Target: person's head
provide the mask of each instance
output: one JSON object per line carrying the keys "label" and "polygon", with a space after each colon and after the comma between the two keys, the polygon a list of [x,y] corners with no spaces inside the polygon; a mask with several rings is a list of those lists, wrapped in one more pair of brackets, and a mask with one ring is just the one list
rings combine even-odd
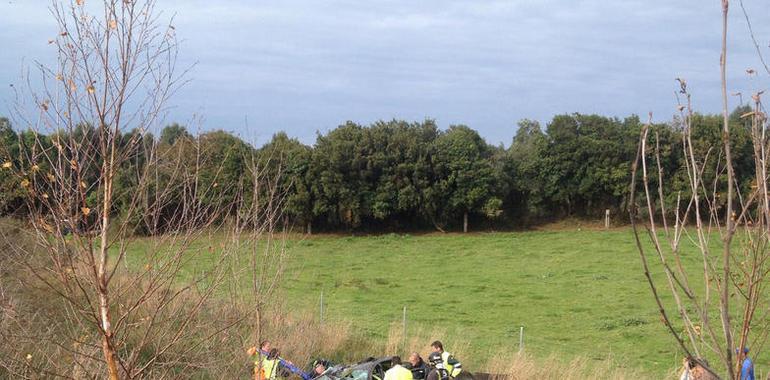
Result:
{"label": "person's head", "polygon": [[740,352],[740,348],[736,348],[736,353],[740,358],[744,358],[748,356],[749,350],[749,348],[748,347],[744,347],[742,352]]}
{"label": "person's head", "polygon": [[431,348],[433,352],[444,352],[443,343],[437,340],[431,344]]}
{"label": "person's head", "polygon": [[269,352],[271,349],[271,342],[267,340],[265,340],[260,343],[260,350],[264,351],[265,352]]}
{"label": "person's head", "polygon": [[431,366],[435,367],[439,367],[443,364],[443,360],[440,352],[434,351],[429,355],[428,360]]}
{"label": "person's head", "polygon": [[420,355],[416,352],[412,352],[409,357],[409,361],[412,366],[415,367],[421,364],[422,360],[423,361]]}
{"label": "person's head", "polygon": [[391,367],[393,367],[397,365],[401,365],[402,363],[400,356],[393,356],[391,359]]}
{"label": "person's head", "polygon": [[317,375],[321,375],[322,374],[326,371],[328,364],[325,360],[316,360],[313,365],[315,374]]}
{"label": "person's head", "polygon": [[275,359],[279,356],[279,352],[278,349],[274,348],[272,348],[268,353],[268,359],[274,360]]}

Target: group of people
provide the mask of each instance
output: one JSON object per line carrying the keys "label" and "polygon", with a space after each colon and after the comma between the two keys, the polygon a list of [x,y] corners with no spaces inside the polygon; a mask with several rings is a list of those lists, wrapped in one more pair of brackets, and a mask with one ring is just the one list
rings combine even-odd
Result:
{"label": "group of people", "polygon": [[394,356],[391,361],[391,367],[385,373],[384,380],[448,380],[456,378],[462,371],[462,364],[451,354],[445,351],[442,342],[438,341],[434,341],[431,345],[432,352],[429,354],[427,364],[423,359],[418,352],[411,353],[409,358],[408,363],[402,363],[400,356]]}
{"label": "group of people", "polygon": [[[390,367],[384,374],[384,380],[454,380],[462,371],[462,364],[451,354],[445,351],[442,342],[434,341],[431,345],[431,352],[426,363],[418,352],[411,353],[408,362],[403,363],[399,356],[392,356]],[[328,360],[320,359],[312,362],[312,371],[307,373],[299,369],[287,360],[280,358],[278,349],[273,348],[270,341],[262,341],[259,348],[255,347],[250,348],[246,353],[254,359],[254,380],[275,380],[279,377],[287,377],[290,373],[294,373],[306,380],[311,380],[322,375],[333,366]]]}

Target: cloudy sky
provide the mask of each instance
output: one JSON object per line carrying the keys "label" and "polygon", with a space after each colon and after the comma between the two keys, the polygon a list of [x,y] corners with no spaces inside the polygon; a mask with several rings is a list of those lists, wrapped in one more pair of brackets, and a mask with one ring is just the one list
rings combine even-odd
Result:
{"label": "cloudy sky", "polygon": [[[509,144],[519,119],[528,118],[546,123],[554,114],[580,112],[622,117],[652,111],[657,121],[669,120],[675,111],[675,77],[687,78],[697,108],[705,112],[720,112],[719,90],[720,0],[559,0],[459,1],[437,0],[410,1],[210,0],[158,0],[166,18],[175,15],[176,32],[183,41],[180,58],[183,65],[195,65],[189,76],[191,82],[173,98],[170,120],[184,122],[200,114],[205,129],[225,129],[261,143],[281,129],[307,143],[313,143],[317,131],[325,132],[348,120],[366,124],[381,119],[436,120],[442,128],[461,123],[477,129],[491,143]],[[0,115],[10,115],[11,84],[20,84],[20,71],[29,61],[50,61],[54,52],[46,42],[58,32],[49,14],[47,0],[0,0]],[[748,94],[770,83],[757,55],[739,1],[732,0],[730,24],[729,91]],[[770,59],[770,24],[764,22],[770,14],[770,3],[762,0],[744,0],[760,48]],[[746,68],[757,68],[758,78],[747,78]]]}

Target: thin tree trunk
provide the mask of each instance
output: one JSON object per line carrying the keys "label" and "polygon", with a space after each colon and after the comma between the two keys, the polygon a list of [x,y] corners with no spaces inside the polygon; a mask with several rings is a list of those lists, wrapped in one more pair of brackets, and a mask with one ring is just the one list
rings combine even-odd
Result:
{"label": "thin tree trunk", "polygon": [[109,301],[107,272],[107,258],[108,232],[110,221],[110,215],[112,196],[112,185],[115,155],[115,142],[112,140],[110,148],[110,156],[108,161],[103,164],[103,172],[105,176],[104,194],[104,198],[102,202],[102,219],[100,235],[99,259],[98,274],[97,272],[99,304],[102,329],[102,346],[103,352],[107,366],[110,380],[118,380],[120,378],[117,366],[117,357],[113,346],[111,340],[113,334],[109,312]]}
{"label": "thin tree trunk", "polygon": [[256,322],[255,335],[256,340],[255,341],[257,345],[260,345],[262,340],[262,319],[261,306],[257,306],[256,309],[255,318]]}
{"label": "thin tree trunk", "polygon": [[723,105],[723,130],[722,137],[725,153],[728,176],[727,180],[728,186],[726,224],[726,232],[723,242],[723,279],[721,299],[721,316],[726,346],[726,358],[729,378],[734,380],[738,363],[733,367],[732,353],[734,344],[732,334],[732,329],[729,312],[729,289],[731,246],[734,213],[733,209],[734,187],[733,189],[734,174],[732,165],[731,146],[729,139],[729,124],[726,76],[727,32],[727,27],[729,0],[722,0],[722,47],[720,63],[721,75],[721,85]]}
{"label": "thin tree trunk", "polygon": [[468,213],[467,210],[464,214],[463,219],[463,232],[466,233],[468,232]]}
{"label": "thin tree trunk", "polygon": [[307,233],[308,235],[312,235],[312,222],[308,221],[307,224]]}

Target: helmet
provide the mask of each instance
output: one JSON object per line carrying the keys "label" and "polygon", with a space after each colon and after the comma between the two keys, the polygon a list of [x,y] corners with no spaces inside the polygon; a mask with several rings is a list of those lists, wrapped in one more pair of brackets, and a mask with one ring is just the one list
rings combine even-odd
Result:
{"label": "helmet", "polygon": [[435,366],[438,364],[444,363],[441,354],[438,352],[433,352],[429,355],[428,360],[430,364]]}

